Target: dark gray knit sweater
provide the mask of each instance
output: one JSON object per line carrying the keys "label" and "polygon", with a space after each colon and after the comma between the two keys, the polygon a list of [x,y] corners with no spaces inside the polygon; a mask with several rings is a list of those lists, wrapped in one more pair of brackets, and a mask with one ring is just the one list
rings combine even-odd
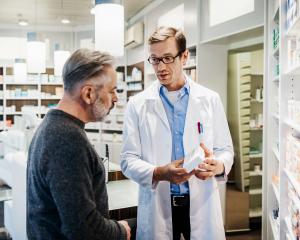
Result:
{"label": "dark gray knit sweater", "polygon": [[108,200],[107,192],[105,182],[105,169],[100,157],[97,154],[88,140],[84,130],[84,123],[78,119],[62,111],[56,109],[50,111],[46,116],[37,130],[31,143],[28,155],[27,176],[27,234],[29,239],[39,239],[43,240],[52,239],[73,239],[87,240],[99,239],[103,240],[126,239],[126,232],[124,227],[120,225],[115,221],[109,219]]}

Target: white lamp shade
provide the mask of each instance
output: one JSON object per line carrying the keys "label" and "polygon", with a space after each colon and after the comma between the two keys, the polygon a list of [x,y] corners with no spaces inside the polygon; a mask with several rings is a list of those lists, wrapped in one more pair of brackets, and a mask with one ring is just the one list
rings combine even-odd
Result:
{"label": "white lamp shade", "polygon": [[27,62],[28,72],[31,73],[44,73],[46,70],[46,43],[37,41],[27,42]]}
{"label": "white lamp shade", "polygon": [[54,52],[54,75],[57,76],[62,76],[62,73],[63,67],[66,61],[69,57],[70,56],[70,52],[69,51],[65,51],[59,50]]}
{"label": "white lamp shade", "polygon": [[21,62],[19,63],[14,63],[14,81],[17,82],[25,82],[27,77],[27,64],[25,63],[21,63]]}
{"label": "white lamp shade", "polygon": [[116,4],[104,3],[102,4],[97,4],[95,7],[95,49],[98,50],[108,52],[114,56],[124,56],[124,9],[122,5]]}

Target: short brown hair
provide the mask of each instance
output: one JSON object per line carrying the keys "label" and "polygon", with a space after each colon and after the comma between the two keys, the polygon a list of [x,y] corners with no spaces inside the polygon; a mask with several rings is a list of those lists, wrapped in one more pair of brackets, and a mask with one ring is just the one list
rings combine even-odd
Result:
{"label": "short brown hair", "polygon": [[105,67],[113,66],[114,62],[114,58],[110,54],[103,52],[98,51],[94,51],[87,49],[78,49],[72,54],[66,62],[64,66],[62,75],[64,84],[64,90],[68,92],[72,92],[77,84],[84,82],[89,79],[97,75],[102,76],[105,72]]}
{"label": "short brown hair", "polygon": [[169,38],[171,37],[175,37],[175,38],[179,52],[182,53],[186,50],[186,39],[183,32],[179,29],[178,29],[171,27],[167,27],[161,26],[163,27],[160,27],[149,37],[148,42],[149,45],[159,42],[164,41]]}

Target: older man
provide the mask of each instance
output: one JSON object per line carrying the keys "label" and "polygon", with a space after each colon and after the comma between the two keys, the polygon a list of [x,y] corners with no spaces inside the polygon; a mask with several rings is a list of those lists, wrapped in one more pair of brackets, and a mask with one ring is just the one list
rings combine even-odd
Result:
{"label": "older man", "polygon": [[113,239],[130,239],[130,228],[125,220],[117,222],[109,219],[108,198],[105,183],[105,169],[101,159],[94,150],[84,131],[84,125],[89,122],[101,121],[109,112],[117,101],[116,88],[116,74],[113,64],[113,58],[109,54],[83,49],[75,51],[67,61],[63,70],[64,94],[56,109],[49,111],[35,134],[28,153],[27,182],[27,234],[29,239]]}

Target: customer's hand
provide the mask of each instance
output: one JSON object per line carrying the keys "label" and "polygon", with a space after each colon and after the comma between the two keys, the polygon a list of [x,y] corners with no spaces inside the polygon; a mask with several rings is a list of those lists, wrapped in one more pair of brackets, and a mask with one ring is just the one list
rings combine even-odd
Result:
{"label": "customer's hand", "polygon": [[172,183],[179,184],[180,184],[187,181],[193,174],[194,176],[194,171],[188,173],[182,166],[184,159],[179,159],[181,160],[175,160],[168,164],[161,167],[156,167],[153,174],[153,182],[160,181],[168,181]]}
{"label": "customer's hand", "polygon": [[206,180],[216,175],[221,174],[224,172],[224,165],[222,162],[215,160],[212,152],[202,143],[199,145],[201,146],[205,153],[205,158],[204,162],[198,165],[198,169],[195,170],[195,176],[200,179],[202,180]]}
{"label": "customer's hand", "polygon": [[118,221],[118,223],[122,225],[123,227],[124,225],[125,231],[126,229],[127,240],[130,240],[131,236],[131,230],[129,226],[127,221],[121,220],[123,221]]}

